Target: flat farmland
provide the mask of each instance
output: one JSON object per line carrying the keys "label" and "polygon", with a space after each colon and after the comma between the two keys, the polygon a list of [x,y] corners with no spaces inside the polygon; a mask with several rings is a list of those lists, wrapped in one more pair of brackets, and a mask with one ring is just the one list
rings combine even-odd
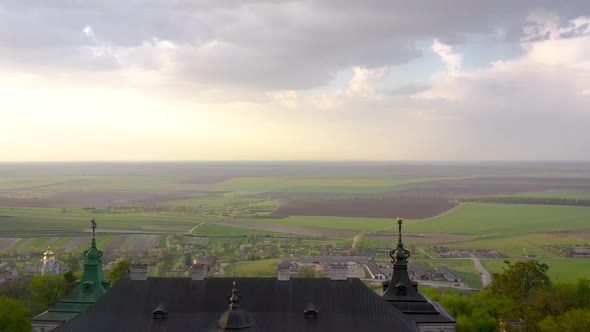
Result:
{"label": "flat farmland", "polygon": [[302,227],[309,228],[340,229],[344,230],[367,231],[375,231],[389,229],[397,226],[395,220],[382,218],[366,218],[344,217],[312,216],[290,216],[290,217],[279,219],[258,219],[250,218],[245,220],[256,223],[277,225]]}
{"label": "flat farmland", "polygon": [[[574,283],[581,278],[587,279],[590,274],[590,259],[578,258],[556,258],[554,259],[541,259],[540,262],[547,264],[550,268],[546,271],[553,282]],[[500,260],[484,259],[482,263],[486,269],[487,269],[492,273],[501,273],[506,265]],[[518,260],[510,260],[515,262]]]}
{"label": "flat farmland", "polygon": [[0,250],[3,250],[13,246],[21,240],[20,238],[0,238]]}
{"label": "flat farmland", "polygon": [[128,248],[129,251],[134,252],[141,252],[148,251],[151,249],[158,247],[160,236],[158,235],[136,235],[134,240]]}
{"label": "flat farmland", "polygon": [[590,190],[590,178],[586,177],[582,178],[559,178],[531,177],[505,176],[503,177],[490,177],[447,179],[443,179],[436,181],[426,181],[407,185],[403,188],[397,190],[391,194],[400,196],[421,197],[426,197],[439,196],[453,198],[476,196],[497,195],[506,195],[549,190]]}
{"label": "flat farmland", "polygon": [[[49,245],[52,250],[85,250],[90,246],[91,240],[91,235],[84,236],[64,237],[63,238],[55,237],[37,237],[17,239],[0,238],[0,250],[18,250],[16,251],[30,250],[40,252],[45,251]],[[154,247],[158,247],[160,240],[160,235],[133,234],[119,235],[114,235],[98,234],[96,239],[98,248],[106,252],[116,250],[126,250],[132,252],[139,252],[148,251]]]}
{"label": "flat farmland", "polygon": [[569,206],[509,204],[464,203],[454,209],[434,218],[406,223],[405,230],[409,232],[435,232],[489,236],[504,236],[542,232],[549,232],[590,229],[590,207]]}
{"label": "flat farmland", "polygon": [[[310,237],[319,237],[340,239],[341,238],[352,238],[360,233],[359,231],[355,230],[335,228],[308,227],[291,225],[267,223],[244,221],[229,220],[225,221],[220,221],[215,223],[215,227],[220,225],[227,228],[242,229],[245,234],[255,232],[257,231],[262,234],[273,233],[293,234]],[[233,234],[237,231],[228,231],[228,234]]]}
{"label": "flat farmland", "polygon": [[352,217],[383,218],[392,218],[400,216],[411,219],[422,219],[434,217],[451,209],[457,206],[458,203],[442,198],[397,198],[383,197],[379,199],[373,198],[333,199],[327,200],[323,199],[311,200],[284,200],[280,202],[279,207],[276,211],[271,214],[274,216],[329,216]]}
{"label": "flat farmland", "polygon": [[169,200],[186,199],[205,196],[205,193],[189,191],[181,192],[145,192],[123,191],[73,191],[61,192],[35,191],[22,190],[16,191],[0,192],[0,206],[37,207],[72,208],[94,207],[103,208],[112,205],[149,205]]}
{"label": "flat farmland", "polygon": [[416,183],[436,181],[443,179],[455,179],[458,177],[440,178],[421,178],[399,179],[370,179],[348,178],[300,178],[278,177],[238,177],[203,187],[204,189],[212,191],[221,191],[238,192],[250,194],[273,192],[319,192],[332,193],[336,192],[347,193],[374,193],[385,192],[403,188],[400,186]]}
{"label": "flat farmland", "polygon": [[47,176],[25,177],[0,177],[0,190],[5,191],[30,191],[53,192],[94,192],[125,191],[146,192],[169,191],[187,191],[194,190],[200,186],[190,182],[190,177],[174,176],[137,176],[133,175],[111,176],[103,176],[80,175],[76,176]]}
{"label": "flat farmland", "polygon": [[[446,244],[448,247],[467,248],[491,248],[495,249],[508,257],[513,257],[522,258],[525,253],[540,258],[552,258],[561,255],[563,250],[569,247],[584,246],[588,244],[587,232],[573,231],[569,232],[538,233],[509,236],[489,237],[468,241]],[[556,250],[551,250],[552,246]]]}
{"label": "flat farmland", "polygon": [[201,221],[198,217],[187,214],[165,213],[152,212],[148,213],[109,213],[95,214],[79,209],[72,209],[64,213],[58,208],[31,208],[9,207],[0,207],[0,234],[31,234],[46,235],[58,233],[77,233],[89,231],[89,221],[92,217],[96,218],[100,229],[104,231],[129,231],[153,233],[162,232],[185,232]]}
{"label": "flat farmland", "polygon": [[113,240],[109,242],[106,246],[104,246],[102,250],[106,252],[120,249],[126,240],[128,236],[129,235],[118,235],[113,238]]}
{"label": "flat farmland", "polygon": [[550,190],[527,192],[513,195],[513,196],[520,197],[545,198],[570,199],[590,200],[590,190],[563,189],[550,189]]}

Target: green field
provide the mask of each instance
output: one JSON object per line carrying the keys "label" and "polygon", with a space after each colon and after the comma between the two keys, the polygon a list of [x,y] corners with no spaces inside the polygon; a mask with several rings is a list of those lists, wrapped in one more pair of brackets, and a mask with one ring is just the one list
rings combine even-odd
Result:
{"label": "green field", "polygon": [[270,192],[317,192],[340,193],[374,193],[392,191],[404,188],[401,186],[409,184],[447,179],[460,179],[464,177],[432,178],[390,179],[378,179],[330,178],[303,178],[281,177],[236,177],[220,183],[216,183],[205,187],[207,190],[239,192],[248,194]]}
{"label": "green field", "polygon": [[392,228],[396,226],[395,222],[390,219],[372,218],[337,217],[315,216],[291,216],[283,219],[258,219],[252,218],[248,219],[244,218],[243,220],[260,223],[313,228],[336,229],[367,231],[374,231],[388,229]]}
{"label": "green field", "polygon": [[528,192],[517,194],[511,196],[522,197],[545,198],[571,199],[575,199],[590,200],[590,190],[585,190],[563,189],[551,189],[549,190],[532,192]]}
{"label": "green field", "polygon": [[205,223],[197,228],[193,234],[203,236],[224,237],[222,236],[232,237],[236,236],[245,237],[248,235],[257,235],[262,236],[266,235],[273,236],[290,236],[290,234],[283,233],[279,233],[267,231],[255,230],[217,225],[214,223]]}
{"label": "green field", "polygon": [[416,233],[427,233],[432,232],[477,235],[489,237],[498,236],[506,236],[539,232],[549,232],[590,229],[590,207],[568,206],[509,204],[471,203],[464,203],[450,211],[430,219],[407,222],[404,226],[406,231]]}
{"label": "green field", "polygon": [[168,191],[199,190],[200,186],[196,184],[190,184],[188,177],[168,176],[129,176],[65,176],[17,177],[0,177],[0,190],[4,191],[23,190],[49,192],[98,192],[102,191],[106,192],[121,191]]}
{"label": "green field", "polygon": [[[568,258],[558,258],[554,259],[542,259],[541,262],[546,264],[549,266],[548,273],[553,282],[572,283],[576,282],[579,278],[588,278],[590,275],[590,260],[581,258],[576,259]],[[496,260],[486,259],[481,262],[491,273],[501,273],[504,266],[503,260]]]}
{"label": "green field", "polygon": [[90,218],[95,217],[101,230],[129,230],[151,232],[164,232],[168,231],[185,232],[201,221],[202,217],[184,214],[151,212],[147,213],[107,213],[95,214],[79,209],[68,209],[66,213],[62,213],[60,208],[31,208],[9,207],[0,207],[0,232],[9,233],[13,231],[24,231],[53,232],[57,231],[68,232],[77,232],[88,231]]}
{"label": "green field", "polygon": [[279,259],[266,259],[262,260],[241,262],[233,265],[226,270],[235,272],[237,276],[242,277],[263,277],[276,276],[277,272],[276,269],[276,265]]}

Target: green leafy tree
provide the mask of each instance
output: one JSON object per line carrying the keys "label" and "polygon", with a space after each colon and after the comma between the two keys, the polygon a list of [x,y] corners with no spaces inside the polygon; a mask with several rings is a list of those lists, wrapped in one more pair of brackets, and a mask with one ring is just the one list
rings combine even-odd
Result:
{"label": "green leafy tree", "polygon": [[529,302],[529,306],[527,316],[530,321],[538,322],[547,316],[557,316],[568,310],[581,306],[581,300],[577,292],[575,285],[567,284],[557,284],[552,287],[540,290],[533,299]]}
{"label": "green leafy tree", "polygon": [[43,276],[35,276],[29,283],[29,288],[31,292],[31,306],[33,315],[39,313],[56,304],[62,297],[66,295],[67,285],[65,279],[61,276],[54,276],[47,275]]}
{"label": "green leafy tree", "polygon": [[314,278],[315,276],[315,272],[314,268],[305,266],[299,268],[297,273],[293,275],[294,277],[309,278]]}
{"label": "green leafy tree", "polygon": [[31,293],[28,283],[24,280],[11,280],[13,281],[8,281],[0,285],[0,297],[6,297],[14,299],[22,299],[30,297]]}
{"label": "green leafy tree", "polygon": [[29,322],[29,311],[26,306],[16,300],[5,297],[0,297],[0,332],[27,332],[31,331],[31,326]]}
{"label": "green leafy tree", "polygon": [[590,331],[590,310],[577,308],[555,317],[551,315],[546,317],[538,324],[540,331],[545,332],[573,332]]}
{"label": "green leafy tree", "polygon": [[497,318],[507,318],[511,319],[522,318],[526,321],[530,303],[538,294],[542,290],[551,287],[551,282],[546,272],[549,266],[534,260],[520,261],[515,263],[505,260],[506,267],[503,273],[494,275],[494,279],[491,285],[487,286],[482,292],[485,302],[493,316]]}
{"label": "green leafy tree", "polygon": [[586,308],[590,310],[590,280],[583,278],[582,278],[577,281],[575,285],[577,294],[580,299],[581,305]]}
{"label": "green leafy tree", "polygon": [[106,278],[110,280],[112,285],[116,284],[119,281],[124,278],[128,277],[130,270],[131,266],[131,262],[127,260],[123,259],[118,262],[113,269],[106,274]]}
{"label": "green leafy tree", "polygon": [[474,293],[450,289],[426,288],[422,290],[428,297],[441,303],[457,321],[456,332],[469,332],[473,331],[482,332],[494,332],[498,330],[498,325],[495,319],[482,307]]}
{"label": "green leafy tree", "polygon": [[67,294],[69,293],[75,288],[76,284],[77,278],[72,271],[69,271],[63,274],[63,279],[64,277],[66,287],[65,288],[65,294]]}
{"label": "green leafy tree", "polygon": [[[572,288],[565,287],[552,289],[552,284],[547,274],[548,266],[535,260],[515,262],[505,261],[506,266],[503,273],[494,275],[494,281],[480,292],[479,299],[482,307],[496,320],[503,319],[510,321],[524,323],[524,331],[538,331],[537,325],[539,321],[543,319],[545,314],[559,310],[560,304],[569,307],[575,305],[576,299],[572,298]],[[564,299],[556,300],[557,293],[564,295]],[[556,306],[553,302],[560,302]]]}

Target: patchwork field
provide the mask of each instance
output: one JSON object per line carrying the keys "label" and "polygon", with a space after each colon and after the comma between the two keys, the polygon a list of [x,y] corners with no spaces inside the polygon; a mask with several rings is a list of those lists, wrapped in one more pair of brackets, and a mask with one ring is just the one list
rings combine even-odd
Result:
{"label": "patchwork field", "polygon": [[[47,247],[76,250],[89,245],[89,219],[95,216],[99,224],[99,242],[104,251],[124,250],[135,252],[166,246],[168,241],[187,234],[215,239],[245,238],[249,235],[293,236],[308,241],[338,241],[350,244],[359,234],[381,250],[390,247],[396,235],[395,217],[405,217],[404,242],[428,253],[431,245],[467,248],[493,248],[510,257],[520,258],[524,254],[550,260],[557,270],[568,271],[577,276],[586,270],[572,268],[568,260],[556,260],[567,247],[587,246],[590,241],[590,207],[529,204],[458,203],[476,197],[503,197],[590,200],[590,163],[469,163],[299,162],[188,163],[110,163],[0,164],[0,250],[43,250]],[[450,263],[466,279],[477,282],[467,263]],[[252,263],[252,269],[265,271],[266,267]],[[556,271],[555,278],[565,278]]]}

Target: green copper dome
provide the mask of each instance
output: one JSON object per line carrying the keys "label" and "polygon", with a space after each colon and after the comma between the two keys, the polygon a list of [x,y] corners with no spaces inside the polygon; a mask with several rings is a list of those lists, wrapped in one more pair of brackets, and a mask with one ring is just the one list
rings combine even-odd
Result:
{"label": "green copper dome", "polygon": [[92,238],[91,247],[87,250],[84,251],[84,255],[86,258],[86,263],[94,263],[92,262],[98,263],[102,263],[101,259],[103,255],[103,252],[97,249],[96,245],[96,241],[95,238]]}

